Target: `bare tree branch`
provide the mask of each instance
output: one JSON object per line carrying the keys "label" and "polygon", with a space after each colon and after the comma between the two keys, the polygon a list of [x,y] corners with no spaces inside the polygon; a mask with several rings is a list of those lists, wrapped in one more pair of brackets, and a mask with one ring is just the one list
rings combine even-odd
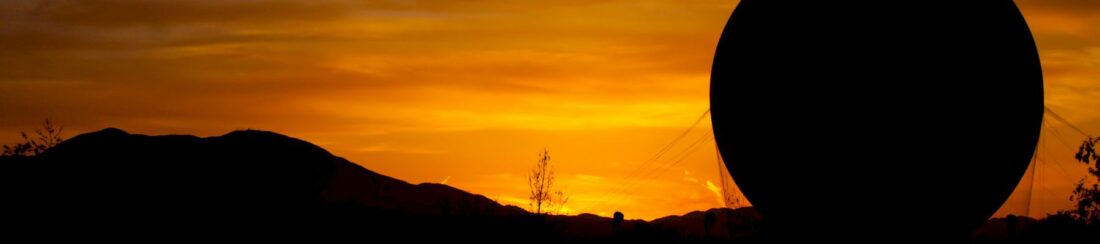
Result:
{"label": "bare tree branch", "polygon": [[567,203],[569,199],[561,189],[554,189],[555,178],[555,174],[550,162],[550,157],[548,151],[544,149],[543,153],[539,154],[539,159],[528,176],[528,183],[530,191],[529,204],[536,214],[547,214],[551,212],[556,213],[560,212],[563,206]]}

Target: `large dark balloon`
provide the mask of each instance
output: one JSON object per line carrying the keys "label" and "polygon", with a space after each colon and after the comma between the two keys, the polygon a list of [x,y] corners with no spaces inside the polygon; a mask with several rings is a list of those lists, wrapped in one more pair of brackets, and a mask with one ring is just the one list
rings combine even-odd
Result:
{"label": "large dark balloon", "polygon": [[1043,111],[1043,82],[1036,46],[1023,16],[1012,1],[814,1],[742,0],[725,26],[714,60],[710,95],[715,136],[730,173],[751,203],[762,213],[774,234],[810,233],[849,237],[884,236],[960,237],[990,217],[1008,197],[1025,172],[1037,143]]}

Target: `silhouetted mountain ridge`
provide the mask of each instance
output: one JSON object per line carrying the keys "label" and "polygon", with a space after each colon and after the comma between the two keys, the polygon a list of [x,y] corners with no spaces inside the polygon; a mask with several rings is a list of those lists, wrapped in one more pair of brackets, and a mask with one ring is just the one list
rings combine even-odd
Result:
{"label": "silhouetted mountain ridge", "polygon": [[[221,136],[199,137],[188,135],[169,135],[153,136],[134,134],[115,128],[107,128],[100,131],[78,135],[35,157],[0,157],[5,199],[10,199],[3,210],[7,220],[29,230],[40,230],[92,233],[103,236],[127,236],[136,233],[203,235],[239,233],[241,225],[265,233],[326,233],[330,235],[357,235],[361,233],[412,240],[508,240],[541,235],[548,242],[564,241],[639,240],[674,240],[685,234],[694,238],[703,228],[689,227],[702,222],[697,211],[681,217],[669,216],[650,223],[640,220],[628,220],[614,231],[610,218],[589,214],[572,216],[532,214],[517,206],[503,206],[488,198],[446,185],[431,183],[411,184],[364,168],[306,141],[268,131],[238,130]],[[744,215],[756,219],[757,215]]]}
{"label": "silhouetted mountain ridge", "polygon": [[449,216],[526,216],[526,211],[514,206],[505,207],[487,198],[444,185],[428,183],[415,185],[377,173],[329,153],[322,148],[305,141],[272,132],[253,130],[236,131],[220,136],[202,138],[188,135],[149,136],[129,133],[113,127],[99,131],[78,135],[35,157],[1,157],[6,198],[13,200],[5,210],[30,227],[39,226],[55,228],[61,225],[94,225],[103,227],[144,229],[159,225],[179,225],[185,222],[206,223],[196,228],[220,229],[243,223],[284,228],[324,228],[361,225],[372,226],[391,225],[394,219],[435,218]]}
{"label": "silhouetted mountain ridge", "polygon": [[[293,197],[304,202],[319,201],[323,203],[345,203],[349,201],[371,207],[420,214],[439,214],[447,211],[436,203],[464,201],[496,211],[503,207],[484,196],[472,194],[446,185],[427,183],[415,185],[370,170],[330,153],[322,148],[302,140],[272,132],[255,130],[239,130],[221,136],[202,138],[186,135],[149,136],[129,133],[115,128],[108,128],[100,131],[79,135],[46,152],[43,156],[48,161],[71,162],[82,161],[89,162],[99,159],[112,159],[98,163],[148,161],[142,168],[149,169],[168,167],[200,175],[204,172],[186,170],[187,166],[198,167],[210,174],[218,175],[225,173],[264,181],[259,183],[273,187],[251,188],[255,190],[275,190],[280,192],[268,192],[275,196],[284,191],[310,195]],[[251,186],[259,186],[245,181],[233,181]],[[177,162],[185,164],[173,166],[164,164]],[[158,156],[173,156],[173,158],[159,158],[161,162],[157,162]]]}

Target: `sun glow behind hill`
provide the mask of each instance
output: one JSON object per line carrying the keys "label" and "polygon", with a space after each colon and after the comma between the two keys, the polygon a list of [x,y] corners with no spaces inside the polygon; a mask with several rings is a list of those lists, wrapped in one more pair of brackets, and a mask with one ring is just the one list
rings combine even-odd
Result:
{"label": "sun glow behind hill", "polygon": [[[438,1],[358,1],[344,0],[263,2],[249,1],[13,1],[0,2],[0,45],[5,51],[0,63],[0,142],[16,142],[19,130],[27,130],[44,117],[54,117],[67,126],[67,135],[115,126],[137,133],[219,135],[234,129],[253,128],[276,131],[311,141],[370,169],[411,182],[439,182],[448,177],[447,184],[513,205],[526,206],[525,174],[542,148],[549,149],[564,189],[572,195],[569,211],[625,212],[629,218],[649,219],[719,206],[709,181],[718,184],[713,147],[700,147],[675,166],[660,170],[646,182],[624,182],[625,178],[679,133],[707,108],[710,64],[719,34],[736,1],[584,1],[524,2],[491,0],[468,2]],[[1019,0],[1040,47],[1046,76],[1048,105],[1088,131],[1100,132],[1100,103],[1094,91],[1100,88],[1100,5],[1095,1],[1055,0]],[[1034,187],[1052,194],[1036,194],[1034,213],[1050,212],[1061,207],[1072,186],[1058,179]],[[686,139],[693,140],[710,128],[706,122]],[[627,194],[613,194],[624,184],[639,185]],[[1078,166],[1067,157],[1054,161],[1069,169]],[[1067,178],[1053,171],[1039,173],[1040,177]],[[598,210],[586,207],[600,201],[610,201]]]}

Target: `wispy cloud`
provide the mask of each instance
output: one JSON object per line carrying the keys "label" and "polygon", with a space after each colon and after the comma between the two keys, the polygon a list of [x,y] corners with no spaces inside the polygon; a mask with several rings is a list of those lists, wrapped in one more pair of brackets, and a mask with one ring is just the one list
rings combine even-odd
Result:
{"label": "wispy cloud", "polygon": [[358,149],[357,151],[361,152],[376,153],[391,153],[414,154],[439,154],[444,151],[415,148],[403,147],[392,146],[387,144],[377,144]]}
{"label": "wispy cloud", "polygon": [[711,181],[707,180],[705,185],[706,189],[714,193],[716,201],[719,206],[725,206],[725,198],[722,192],[721,188],[713,184]]}

